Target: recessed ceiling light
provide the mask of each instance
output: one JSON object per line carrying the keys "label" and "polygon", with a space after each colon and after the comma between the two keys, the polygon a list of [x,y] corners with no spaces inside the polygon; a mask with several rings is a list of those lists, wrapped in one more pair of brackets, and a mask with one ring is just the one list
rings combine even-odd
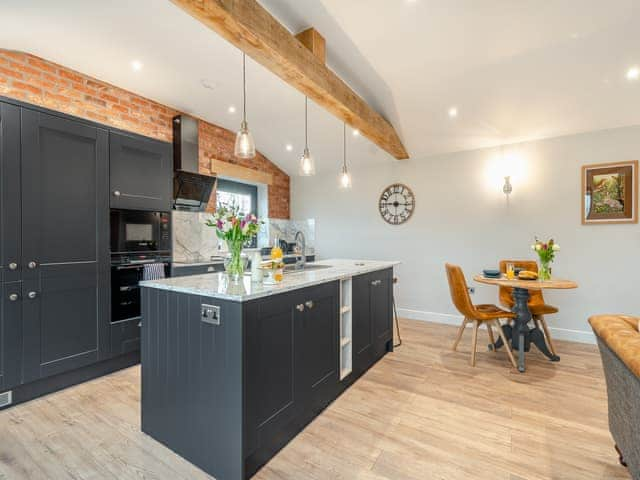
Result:
{"label": "recessed ceiling light", "polygon": [[629,80],[637,80],[640,76],[640,68],[636,66],[629,68],[626,74],[626,78]]}
{"label": "recessed ceiling light", "polygon": [[141,70],[142,70],[143,66],[142,62],[141,62],[138,60],[135,60],[131,61],[131,67],[133,70],[133,71],[137,72]]}
{"label": "recessed ceiling light", "polygon": [[293,150],[293,146],[291,144],[287,144],[285,148],[286,148],[286,150],[290,152],[291,151]]}
{"label": "recessed ceiling light", "polygon": [[456,118],[458,115],[458,111],[457,107],[452,107],[448,109],[448,114],[450,118]]}
{"label": "recessed ceiling light", "polygon": [[360,131],[358,129],[354,129],[352,133],[354,137],[356,137],[360,135]]}
{"label": "recessed ceiling light", "polygon": [[228,107],[228,111],[231,115],[232,114],[236,112],[236,107],[232,105]]}

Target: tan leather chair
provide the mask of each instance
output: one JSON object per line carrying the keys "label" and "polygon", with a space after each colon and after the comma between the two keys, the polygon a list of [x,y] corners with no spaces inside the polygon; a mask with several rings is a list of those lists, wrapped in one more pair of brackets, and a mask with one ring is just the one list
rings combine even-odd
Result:
{"label": "tan leather chair", "polygon": [[[541,290],[529,290],[530,296],[528,305],[532,315],[532,320],[539,329],[541,325],[549,349],[553,355],[557,355],[544,315],[557,313],[559,311],[556,307],[545,304],[544,298]],[[499,267],[501,272],[506,273],[507,264],[512,263],[514,267],[536,272],[538,271],[538,266],[535,260],[500,260]],[[499,287],[499,299],[501,305],[511,310],[514,305],[512,293],[513,289],[508,287]]]}
{"label": "tan leather chair", "polygon": [[493,334],[492,325],[498,329],[498,333],[503,342],[512,365],[516,368],[516,363],[511,350],[509,343],[506,339],[499,321],[500,318],[512,319],[515,318],[515,314],[511,312],[503,310],[495,305],[481,304],[483,305],[473,305],[470,298],[464,274],[459,266],[453,265],[447,263],[445,266],[447,274],[452,301],[458,310],[464,317],[463,322],[459,329],[454,343],[452,348],[455,352],[468,322],[473,322],[473,337],[472,342],[471,365],[475,367],[476,356],[477,334],[479,325],[485,323],[491,343],[495,343]]}

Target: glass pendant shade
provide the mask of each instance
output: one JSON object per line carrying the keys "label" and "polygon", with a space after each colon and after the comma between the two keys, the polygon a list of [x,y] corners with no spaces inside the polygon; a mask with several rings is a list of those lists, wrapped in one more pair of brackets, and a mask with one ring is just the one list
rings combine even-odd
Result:
{"label": "glass pendant shade", "polygon": [[256,154],[256,150],[254,140],[252,135],[248,128],[248,125],[246,121],[243,121],[241,125],[241,130],[237,133],[234,150],[234,155],[240,158],[247,159],[253,158]]}
{"label": "glass pendant shade", "polygon": [[305,148],[303,154],[300,159],[299,175],[303,176],[311,176],[315,175],[315,162],[308,148]]}
{"label": "glass pendant shade", "polygon": [[239,158],[246,159],[253,159],[256,155],[255,143],[252,135],[248,128],[248,124],[246,120],[246,56],[243,52],[243,118],[241,123],[241,127],[237,134],[234,149],[234,155]]}
{"label": "glass pendant shade", "polygon": [[343,164],[341,172],[339,179],[340,187],[343,189],[350,189],[352,185],[351,175],[348,171],[347,167],[346,130],[346,124],[343,123]]}

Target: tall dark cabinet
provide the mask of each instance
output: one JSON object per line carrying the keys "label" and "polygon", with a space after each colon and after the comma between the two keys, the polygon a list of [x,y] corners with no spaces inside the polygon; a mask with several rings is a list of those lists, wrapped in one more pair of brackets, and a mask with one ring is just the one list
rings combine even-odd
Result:
{"label": "tall dark cabinet", "polygon": [[163,210],[170,209],[171,177],[170,144],[127,134],[90,122],[9,100],[0,102],[0,294],[0,393],[12,389],[16,403],[134,363],[140,358],[138,352],[122,351],[111,352],[109,223],[110,191],[110,153],[115,167],[115,175],[124,178],[122,167],[125,161],[149,171],[147,183],[138,178],[139,185],[146,185],[140,192],[159,196],[157,206]]}
{"label": "tall dark cabinet", "polygon": [[22,265],[20,251],[20,171],[20,108],[0,102],[0,292],[2,296],[0,300],[0,391],[8,390],[21,382],[22,356],[22,285],[20,273]]}
{"label": "tall dark cabinet", "polygon": [[23,319],[24,325],[24,383],[89,364],[97,361],[101,344],[105,346],[108,332],[106,328],[108,279],[107,270],[108,207],[106,203],[108,174],[108,131],[47,114],[23,109],[22,114],[21,142],[22,146],[22,272],[24,295]]}

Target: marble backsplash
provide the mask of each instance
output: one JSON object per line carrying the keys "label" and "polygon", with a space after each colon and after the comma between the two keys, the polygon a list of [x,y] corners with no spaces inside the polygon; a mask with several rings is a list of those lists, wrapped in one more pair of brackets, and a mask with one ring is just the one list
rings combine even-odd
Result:
{"label": "marble backsplash", "polygon": [[[202,212],[194,212],[172,211],[173,261],[192,262],[207,261],[213,256],[217,256],[226,253],[226,245],[220,245],[214,229],[204,224],[212,216],[208,213]],[[272,246],[276,238],[293,243],[296,232],[300,230],[304,233],[306,240],[308,253],[313,253],[315,241],[315,220],[311,219],[305,220],[292,220],[266,219],[258,235],[258,247]]]}

